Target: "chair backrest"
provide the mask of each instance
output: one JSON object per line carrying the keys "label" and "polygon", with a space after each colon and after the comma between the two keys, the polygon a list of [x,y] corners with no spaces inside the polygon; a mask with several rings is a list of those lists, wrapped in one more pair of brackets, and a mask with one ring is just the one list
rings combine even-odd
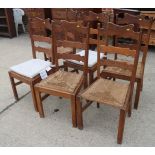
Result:
{"label": "chair backrest", "polygon": [[74,22],[76,22],[78,18],[76,9],[75,11],[72,9],[67,9],[67,14],[66,12],[67,16],[67,21]]}
{"label": "chair backrest", "polygon": [[[87,74],[88,66],[88,58],[89,40],[89,26],[85,27],[81,24],[78,22],[59,21],[52,21],[52,29],[54,48],[54,53],[56,57],[56,64],[57,70],[59,67],[58,60],[61,59],[69,60],[67,59],[73,60],[80,61],[84,63],[84,70],[83,68],[84,74]],[[85,50],[85,55],[83,56],[76,54],[70,53],[58,53],[56,48],[60,46],[67,47],[78,49],[82,49]]]}
{"label": "chair backrest", "polygon": [[108,21],[109,23],[110,18],[108,14],[104,12],[100,13],[96,13],[92,11],[88,11],[90,12],[87,14],[85,13],[81,14],[81,18],[87,25],[88,21],[90,23],[96,21],[98,23],[99,22],[103,24],[103,27]]}
{"label": "chair backrest", "polygon": [[[110,22],[107,24],[106,33],[106,40],[113,36],[119,36],[125,38],[130,38],[135,40],[138,42],[139,46],[137,49],[131,49],[127,47],[121,47],[109,45],[109,44],[108,40],[104,46],[102,43],[101,41],[100,43],[100,36],[105,35],[105,31],[103,31],[103,28],[98,28],[98,34],[99,32],[98,39],[98,61],[97,66],[98,64],[97,75],[99,79],[101,76],[100,72],[100,68],[101,66],[105,66],[107,67],[109,66],[114,67],[118,67],[121,69],[126,69],[130,70],[132,74],[130,80],[130,85],[132,89],[133,89],[136,73],[139,55],[139,49],[141,40],[141,32],[137,32],[133,31],[133,25],[120,26]],[[112,55],[117,54],[124,56],[119,60],[114,59],[108,56],[112,54]],[[107,55],[106,59],[100,59],[100,53],[102,53],[107,54]],[[123,58],[125,57],[129,57],[129,55],[132,59],[132,61],[125,61],[127,60]],[[114,78],[116,78],[115,76]]]}
{"label": "chair backrest", "polygon": [[24,10],[17,8],[15,9],[13,9],[14,20],[16,22],[14,23],[23,24],[22,17],[25,13],[24,14]]}
{"label": "chair backrest", "polygon": [[89,40],[89,44],[96,45],[97,45],[97,37],[98,33],[97,26],[99,22],[103,28],[104,27],[105,28],[107,23],[109,22],[110,18],[109,14],[108,14],[104,12],[100,13],[96,13],[92,11],[89,11],[89,13],[85,13],[81,14],[81,20],[83,20],[85,26],[86,25],[89,23],[90,27],[90,33]]}
{"label": "chair backrest", "polygon": [[49,60],[53,62],[53,56],[52,43],[52,39],[51,37],[47,37],[46,30],[49,30],[50,28],[49,21],[48,19],[44,20],[39,18],[34,18],[29,20],[29,32],[31,40],[32,48],[33,59],[34,58],[36,58],[36,54],[37,52],[41,52],[45,54],[49,59]]}
{"label": "chair backrest", "polygon": [[[133,24],[134,24],[134,30],[137,31],[142,31],[141,49],[141,50],[143,53],[142,59],[142,63],[145,64],[146,58],[147,55],[149,42],[151,30],[152,25],[154,21],[153,18],[149,18],[144,16],[137,15],[136,17],[136,15],[132,15],[127,13],[120,13],[122,14],[117,14],[116,17],[116,24],[120,25]],[[117,40],[116,41],[117,43]]]}

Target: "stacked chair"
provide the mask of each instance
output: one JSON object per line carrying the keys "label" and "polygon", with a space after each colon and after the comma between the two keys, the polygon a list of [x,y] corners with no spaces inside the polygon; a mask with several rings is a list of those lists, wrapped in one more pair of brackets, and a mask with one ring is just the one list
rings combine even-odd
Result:
{"label": "stacked chair", "polygon": [[[98,14],[91,11],[90,10],[89,14],[84,14],[86,13],[81,14],[80,18],[76,18],[79,19],[77,20],[83,22],[84,25],[88,25],[89,23],[90,29],[89,42],[89,46],[92,45],[97,46],[97,33],[98,33],[97,29],[93,28],[92,27],[92,23],[95,22],[100,22],[102,25],[103,28],[105,26],[108,21],[109,23],[109,17],[106,13],[102,13]],[[94,74],[97,69],[97,52],[94,50],[89,50],[88,65],[89,84],[90,85],[94,80],[95,79]],[[68,60],[64,62],[65,69],[68,70],[68,66],[70,68],[74,68],[75,70],[79,70],[83,71],[83,63],[76,61],[72,61]],[[77,50],[77,54],[82,55],[84,54],[84,51],[80,51],[82,50],[78,51]],[[101,52],[101,58],[102,60],[104,56]]]}
{"label": "stacked chair", "polygon": [[[135,16],[128,14],[124,14],[123,17],[116,16],[116,23],[109,22],[111,15],[104,13],[97,14],[93,12],[79,14],[75,11],[71,9],[67,9],[67,20],[57,21],[59,20],[52,21],[48,19],[44,20],[38,18],[29,21],[29,25],[32,48],[33,59],[27,62],[11,67],[9,73],[10,78],[15,98],[17,100],[19,99],[16,88],[17,85],[24,83],[30,85],[35,110],[39,112],[40,117],[45,117],[44,112],[43,100],[47,98],[50,95],[70,99],[71,103],[71,108],[72,126],[83,130],[83,112],[93,103],[97,103],[97,107],[102,104],[105,104],[113,107],[119,109],[120,113],[119,118],[117,140],[118,145],[122,143],[126,116],[127,113],[130,118],[132,109],[132,101],[134,89],[134,83],[137,82],[136,97],[134,106],[137,110],[139,99],[141,89],[142,90],[144,71],[148,47],[151,28],[154,19],[149,19],[139,16]],[[46,48],[44,47],[36,46],[36,41],[49,43],[50,47]],[[36,59],[36,52],[44,52],[45,60]],[[47,75],[44,79],[40,77],[40,72],[46,70]],[[90,50],[91,45],[96,45],[96,50]],[[92,21],[98,23],[96,27],[92,27]],[[140,61],[139,56],[142,52],[142,58]],[[60,61],[64,62],[62,67]],[[20,80],[15,83],[15,79]],[[37,33],[39,28],[39,35]],[[74,70],[69,71],[70,68]]]}
{"label": "stacked chair", "polygon": [[[122,13],[121,12],[121,17],[119,13],[116,17],[116,22],[119,26],[120,25],[134,24],[134,30],[137,31],[142,31],[141,50],[140,48],[142,55],[142,59],[139,59],[135,82],[137,83],[136,94],[135,98],[134,107],[136,110],[138,107],[139,99],[141,90],[142,90],[143,83],[144,71],[148,49],[150,34],[152,25],[154,20],[151,18],[149,19],[142,16],[135,16],[130,14],[124,13],[122,17]],[[102,74],[103,74],[106,76],[111,76],[115,74],[115,75],[117,74],[116,78],[127,80],[130,80],[131,74],[131,72],[130,71],[125,69],[120,69],[119,67],[113,66],[115,67],[108,67],[104,70]],[[115,37],[115,46],[128,47],[135,49],[138,47],[135,45],[137,44],[131,43],[135,41],[128,38],[125,40],[119,37]],[[117,59],[117,55],[115,55],[116,60]]]}

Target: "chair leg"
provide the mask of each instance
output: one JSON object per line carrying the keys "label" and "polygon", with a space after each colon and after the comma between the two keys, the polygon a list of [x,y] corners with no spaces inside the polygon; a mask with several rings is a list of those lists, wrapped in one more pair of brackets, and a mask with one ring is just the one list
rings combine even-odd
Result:
{"label": "chair leg", "polygon": [[10,73],[9,75],[11,83],[14,96],[15,100],[18,101],[19,99],[17,91],[15,82],[13,77],[11,77]]}
{"label": "chair leg", "polygon": [[142,92],[143,89],[143,77],[141,80],[141,87],[140,88]]}
{"label": "chair leg", "polygon": [[132,112],[131,108],[132,110],[131,105],[132,104],[129,104],[128,115],[128,117],[131,117],[131,112],[132,114],[131,110]]}
{"label": "chair leg", "polygon": [[77,125],[77,121],[76,108],[76,103],[75,96],[72,96],[71,99],[71,103],[72,117],[72,123],[73,127],[75,127],[76,129]]}
{"label": "chair leg", "polygon": [[100,108],[100,104],[98,102],[97,104],[97,108]]}
{"label": "chair leg", "polygon": [[64,61],[64,71],[67,71],[68,73],[68,67]]}
{"label": "chair leg", "polygon": [[44,54],[44,60],[47,61],[48,59],[45,53]]}
{"label": "chair leg", "polygon": [[139,100],[140,96],[141,88],[141,82],[137,82],[136,94],[135,98],[134,109],[138,109]]}
{"label": "chair leg", "polygon": [[121,108],[120,112],[119,123],[118,129],[117,142],[118,144],[122,144],[123,135],[125,122],[126,113],[124,109],[123,111]]}
{"label": "chair leg", "polygon": [[36,87],[35,90],[37,102],[38,111],[41,118],[45,117],[44,116],[44,112],[41,98],[41,94],[37,89]]}
{"label": "chair leg", "polygon": [[15,23],[16,33],[17,38],[18,36],[18,23]]}
{"label": "chair leg", "polygon": [[26,32],[25,29],[25,27],[23,23],[22,22],[22,26],[24,33]]}
{"label": "chair leg", "polygon": [[38,112],[37,102],[36,97],[34,86],[33,84],[31,85],[30,86],[31,92],[34,106],[35,111]]}
{"label": "chair leg", "polygon": [[77,115],[77,124],[78,128],[82,130],[83,128],[83,122],[82,109],[82,102],[81,104],[80,99],[78,96],[76,99]]}
{"label": "chair leg", "polygon": [[90,70],[89,73],[89,84],[90,86],[93,82],[93,79],[94,78],[93,74],[94,76],[93,71]]}
{"label": "chair leg", "polygon": [[128,113],[128,117],[131,117],[132,111],[132,98],[130,96],[129,104]]}

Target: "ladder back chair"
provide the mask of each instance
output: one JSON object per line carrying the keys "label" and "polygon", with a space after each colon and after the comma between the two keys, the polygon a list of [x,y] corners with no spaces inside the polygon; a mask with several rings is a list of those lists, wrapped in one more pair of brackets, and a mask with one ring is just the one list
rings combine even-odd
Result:
{"label": "ladder back chair", "polygon": [[[101,104],[105,104],[119,109],[120,111],[119,122],[117,139],[117,143],[120,144],[122,143],[123,133],[125,122],[126,113],[128,113],[129,117],[131,113],[131,99],[133,91],[136,72],[138,61],[139,54],[138,50],[121,47],[117,47],[107,44],[106,45],[101,43],[100,40],[100,36],[102,36],[104,32],[102,28],[98,28],[98,54],[97,73],[97,77],[98,79],[91,85],[86,89],[77,95],[76,101],[77,111],[77,121],[78,127],[79,129],[83,129],[83,118],[82,114],[86,108],[94,102],[100,103]],[[121,81],[115,81],[102,78],[101,72],[101,66],[115,66],[131,70],[132,74],[130,81],[125,83]],[[120,26],[109,22],[107,26],[107,28],[106,32],[107,32],[106,38],[107,40],[110,36],[111,37],[110,33],[117,34],[124,34],[124,36],[127,36],[132,33],[133,36],[138,40],[140,40],[141,36],[140,32],[135,32],[132,30],[133,26],[132,25],[126,26]],[[114,55],[115,53],[119,54],[125,56],[123,57],[129,56],[132,58],[132,62],[128,63],[123,59],[119,60],[112,59],[114,58],[109,55]],[[107,54],[107,58],[105,59],[100,59],[100,53],[103,53]],[[82,105],[82,100],[86,100],[86,104]]]}
{"label": "ladder back chair", "polygon": [[[35,89],[37,97],[37,103],[39,111],[40,117],[44,117],[44,112],[41,97],[41,93],[67,98],[71,100],[72,122],[73,127],[77,127],[76,114],[76,105],[75,101],[76,95],[79,92],[83,85],[87,86],[87,80],[88,56],[89,40],[88,35],[89,37],[89,27],[80,26],[78,22],[59,21],[59,23],[55,22],[57,21],[52,21],[52,31],[54,42],[54,51],[56,59],[56,66],[57,70],[58,71],[53,74],[52,74],[47,78],[43,80],[35,86]],[[78,74],[70,72],[67,72],[59,69],[59,61],[60,59],[64,60],[68,59],[72,60],[81,61],[84,63],[83,68],[84,66],[84,70],[83,74]],[[85,52],[83,56],[72,53],[58,53],[57,48],[60,46],[74,48],[79,48],[84,50]],[[81,38],[78,38],[77,35],[79,36],[80,33]]]}
{"label": "ladder back chair", "polygon": [[[60,46],[58,46],[57,49],[58,53],[74,53],[74,49],[72,48]],[[45,23],[46,21],[46,25],[48,29],[51,33],[52,34],[51,37],[52,39],[54,36],[52,33],[52,21],[50,19],[46,19]],[[53,52],[52,50],[53,55],[52,60],[53,64],[55,64],[56,63],[54,51],[54,44],[52,47]],[[61,29],[61,21],[57,20],[56,22],[58,27]],[[59,38],[63,37],[62,34],[59,34]],[[61,65],[63,66],[58,66],[62,68],[65,66]]]}
{"label": "ladder back chair", "polygon": [[[82,14],[80,20],[78,21],[81,21],[82,20],[84,25],[90,25],[90,29],[89,42],[89,46],[92,45],[98,46],[97,45],[97,36],[98,32],[97,28],[92,28],[91,26],[91,22],[93,23],[94,21],[99,22],[102,24],[102,27],[106,27],[107,22],[109,22],[109,16],[107,14],[103,13],[98,14],[91,11],[88,12],[90,13],[86,15],[85,13]],[[97,52],[94,50],[89,50],[88,67],[89,82],[89,86],[95,79],[94,74],[97,69]],[[75,70],[79,70],[83,71],[83,64],[81,62],[75,61],[65,61],[64,64],[66,72],[68,70],[68,66],[70,68],[74,68]],[[78,54],[84,54],[84,51],[77,51]],[[101,58],[102,60],[104,56],[101,52]]]}
{"label": "ladder back chair", "polygon": [[[35,40],[33,38],[34,35],[39,36],[37,35],[41,36],[45,36],[44,37],[48,36],[47,31],[48,30],[44,23],[46,21],[41,20],[41,19],[37,17],[35,18],[29,18],[28,23],[28,29],[31,41],[32,49],[32,56],[35,60],[37,56],[36,55]],[[47,60],[48,60],[48,58],[46,54],[47,53],[43,53],[44,55],[44,59]]]}
{"label": "ladder back chair", "polygon": [[67,21],[73,22],[77,22],[78,20],[78,14],[76,10],[71,9],[67,9]]}
{"label": "ladder back chair", "polygon": [[[33,31],[30,31],[31,42],[32,42],[33,59],[31,59],[27,61],[17,65],[15,65],[11,67],[9,72],[8,72],[10,79],[12,87],[15,100],[19,100],[19,96],[18,95],[16,86],[23,83],[27,84],[30,86],[33,102],[35,110],[38,111],[38,109],[36,103],[36,98],[35,93],[34,86],[37,82],[41,81],[41,78],[39,74],[42,70],[46,70],[48,67],[48,74],[55,72],[53,71],[55,70],[51,68],[52,63],[51,62],[39,59],[36,59],[36,52],[41,52],[47,55],[49,58],[51,60],[53,56],[52,49],[52,39],[43,35],[37,34],[39,35],[35,34],[33,35],[31,32]],[[45,30],[46,28],[46,24],[45,20],[38,18],[36,18],[36,19],[29,23],[29,25],[35,25],[38,29],[42,29],[44,27]],[[38,42],[44,44],[49,45],[45,47],[35,44],[38,43]],[[15,82],[15,78],[17,81],[19,82]]]}
{"label": "ladder back chair", "polygon": [[[147,18],[143,16],[137,16],[126,13],[122,14],[120,14],[116,15],[116,22],[119,26],[120,25],[134,24],[134,30],[137,31],[142,31],[141,49],[141,55],[142,55],[141,59],[139,59],[138,67],[137,69],[136,78],[135,80],[137,84],[135,100],[134,107],[136,110],[138,107],[139,100],[141,89],[142,91],[143,84],[144,72],[146,60],[147,55],[148,51],[149,40],[150,38],[151,28],[154,21],[152,18]],[[118,68],[110,68],[109,72],[114,72],[121,76],[121,75],[127,79],[129,79],[129,77],[131,74],[132,73],[126,70],[121,70]],[[116,37],[115,40],[115,46],[124,46],[124,44],[125,40],[123,41],[118,37]],[[127,43],[125,45],[127,47],[129,47],[131,40],[126,40]],[[108,72],[108,68],[107,71],[105,72]],[[117,57],[118,56],[114,57],[117,58]]]}

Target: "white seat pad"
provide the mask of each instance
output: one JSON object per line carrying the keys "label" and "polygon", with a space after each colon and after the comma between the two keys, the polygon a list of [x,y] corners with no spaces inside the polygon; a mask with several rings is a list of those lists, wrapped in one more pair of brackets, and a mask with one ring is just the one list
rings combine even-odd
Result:
{"label": "white seat pad", "polygon": [[10,70],[22,75],[27,77],[32,78],[39,74],[40,72],[40,71],[44,70],[48,67],[51,66],[51,62],[46,61],[39,59],[34,59],[30,60],[20,64],[12,66],[10,69]]}
{"label": "white seat pad", "polygon": [[[89,50],[88,66],[89,67],[91,67],[97,63],[97,52],[95,51]],[[74,60],[67,60],[73,62],[77,64],[83,65],[84,63],[80,61],[81,62]],[[78,55],[83,56],[85,55],[85,50],[81,50],[81,51],[77,53]],[[104,55],[102,52],[100,55],[101,60],[103,58],[104,56]]]}

